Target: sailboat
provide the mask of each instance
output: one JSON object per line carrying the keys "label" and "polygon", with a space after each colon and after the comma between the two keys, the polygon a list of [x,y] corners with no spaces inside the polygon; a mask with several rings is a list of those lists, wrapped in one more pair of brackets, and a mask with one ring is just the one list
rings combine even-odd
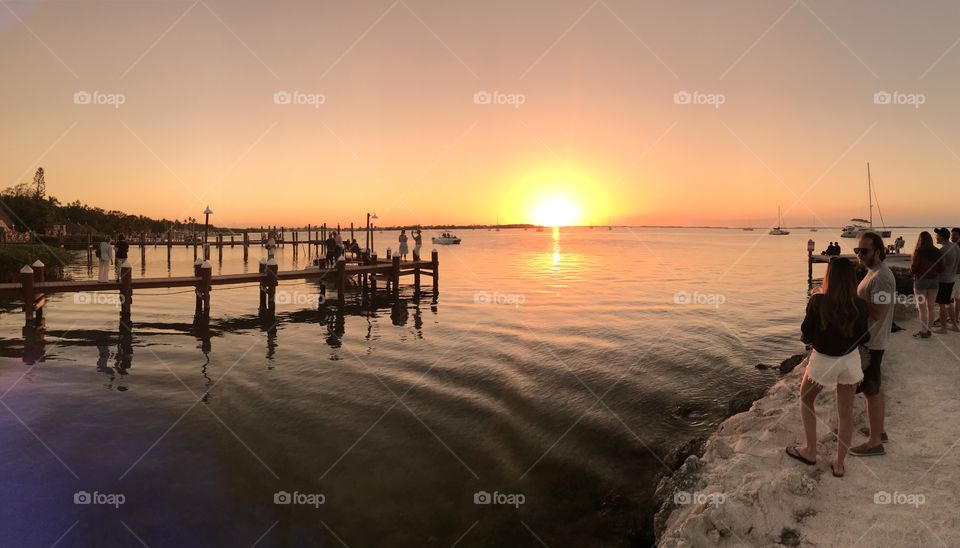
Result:
{"label": "sailboat", "polygon": [[786,235],[790,234],[790,232],[781,228],[782,224],[782,220],[780,206],[778,206],[778,225],[770,230],[768,234],[771,235]]}
{"label": "sailboat", "polygon": [[[891,237],[891,231],[885,228],[874,230],[872,213],[873,207],[873,198],[872,181],[869,162],[867,164],[868,186],[869,219],[865,219],[855,218],[850,220],[854,223],[842,228],[841,237],[848,238],[858,238],[863,232],[872,231],[877,233],[884,238]],[[879,203],[877,203],[878,212],[883,223],[882,211],[880,211]]]}

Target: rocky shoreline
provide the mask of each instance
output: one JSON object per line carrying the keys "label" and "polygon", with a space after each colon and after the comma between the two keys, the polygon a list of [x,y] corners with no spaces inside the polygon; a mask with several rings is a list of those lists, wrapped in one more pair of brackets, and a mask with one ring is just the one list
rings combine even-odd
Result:
{"label": "rocky shoreline", "polygon": [[[896,321],[907,329],[893,335],[884,360],[884,387],[887,399],[887,454],[882,457],[848,459],[845,478],[833,478],[828,468],[837,444],[831,431],[836,424],[835,395],[825,390],[817,399],[819,449],[817,465],[808,467],[785,456],[784,449],[802,436],[798,409],[799,385],[804,369],[803,364],[784,375],[745,412],[731,416],[707,439],[688,442],[672,456],[677,470],[659,481],[654,499],[660,508],[653,520],[658,547],[753,546],[879,546],[960,545],[960,446],[957,442],[960,403],[955,394],[960,375],[960,334],[953,333],[920,340],[908,335],[919,328],[909,309],[897,306]],[[855,444],[863,438],[857,431],[866,424],[863,397],[855,399]]]}

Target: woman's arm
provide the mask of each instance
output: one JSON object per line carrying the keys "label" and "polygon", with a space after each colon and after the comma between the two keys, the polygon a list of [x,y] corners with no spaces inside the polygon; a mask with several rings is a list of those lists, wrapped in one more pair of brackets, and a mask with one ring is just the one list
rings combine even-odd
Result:
{"label": "woman's arm", "polygon": [[801,341],[810,345],[813,341],[813,336],[818,327],[819,321],[819,307],[820,295],[816,294],[811,297],[807,304],[805,317],[801,325]]}

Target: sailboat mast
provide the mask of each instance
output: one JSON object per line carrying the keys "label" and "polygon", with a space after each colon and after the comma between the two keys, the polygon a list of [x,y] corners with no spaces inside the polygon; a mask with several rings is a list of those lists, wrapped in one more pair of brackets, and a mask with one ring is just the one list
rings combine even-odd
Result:
{"label": "sailboat mast", "polygon": [[868,179],[868,189],[869,211],[869,218],[871,230],[873,228],[872,215],[873,204],[872,201],[872,184],[870,172],[870,165],[868,161],[867,165]]}

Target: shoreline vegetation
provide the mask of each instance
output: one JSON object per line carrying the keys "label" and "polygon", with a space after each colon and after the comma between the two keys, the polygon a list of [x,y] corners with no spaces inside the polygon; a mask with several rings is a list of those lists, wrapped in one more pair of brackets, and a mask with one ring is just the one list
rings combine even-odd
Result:
{"label": "shoreline vegetation", "polygon": [[0,244],[0,282],[18,282],[19,271],[26,265],[31,265],[38,259],[45,264],[45,281],[51,281],[65,280],[66,275],[63,268],[74,264],[78,259],[76,253],[39,244]]}

